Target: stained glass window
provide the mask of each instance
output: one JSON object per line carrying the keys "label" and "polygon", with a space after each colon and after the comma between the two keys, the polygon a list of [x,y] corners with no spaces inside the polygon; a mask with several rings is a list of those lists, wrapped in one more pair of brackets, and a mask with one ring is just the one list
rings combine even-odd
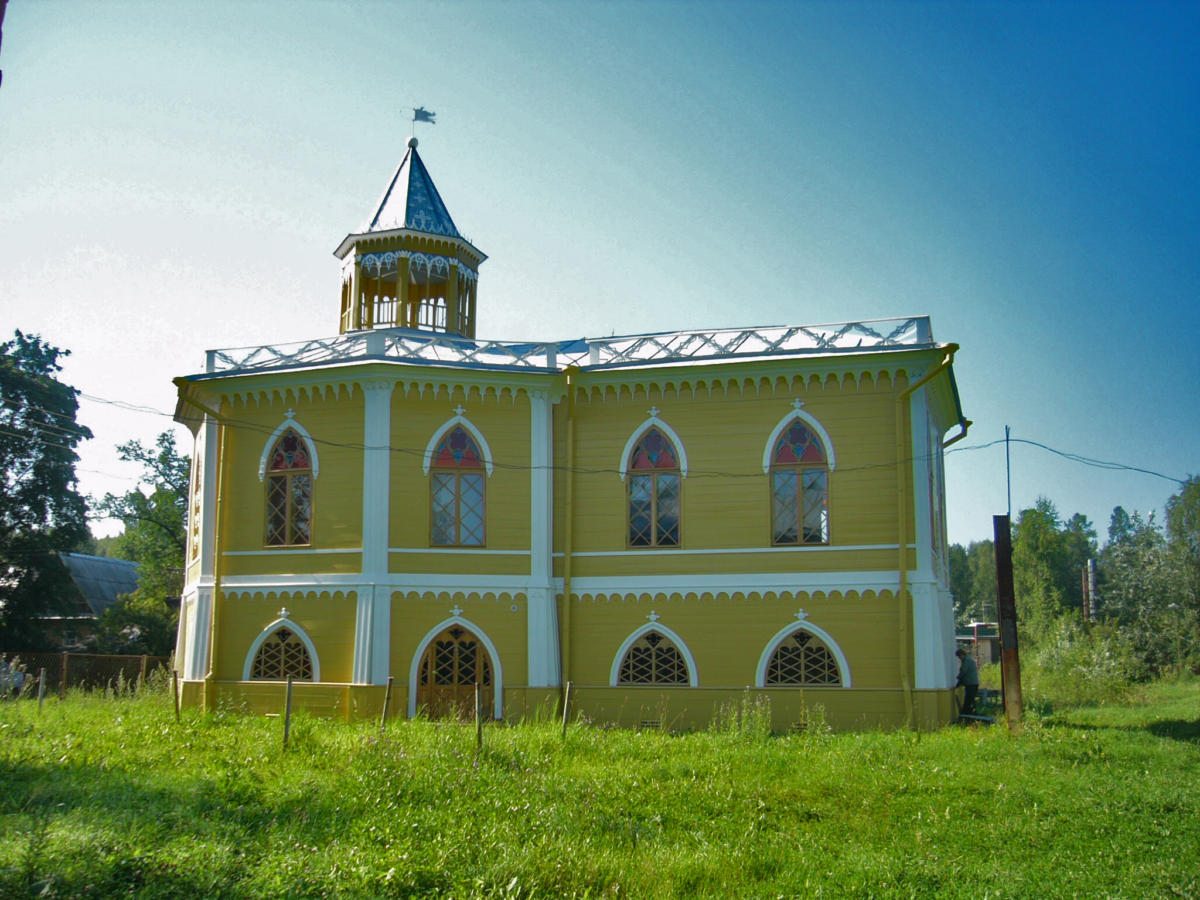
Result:
{"label": "stained glass window", "polygon": [[622,660],[619,668],[618,683],[629,685],[689,685],[689,674],[687,664],[682,654],[672,641],[657,631],[648,631],[631,646]]}
{"label": "stained glass window", "polygon": [[773,542],[780,545],[825,544],[829,542],[828,470],[825,450],[818,436],[800,419],[793,421],[777,441],[773,451],[771,473],[771,501]]}
{"label": "stained glass window", "polygon": [[457,425],[442,437],[433,452],[431,463],[431,544],[437,546],[483,546],[485,538],[485,479],[482,456],[476,443],[461,425]]}
{"label": "stained glass window", "polygon": [[251,671],[251,678],[259,680],[285,680],[289,677],[298,680],[311,681],[313,677],[312,662],[306,646],[293,632],[286,628],[279,628],[264,640],[255,656]]}
{"label": "stained glass window", "polygon": [[628,482],[628,542],[631,547],[677,547],[680,542],[681,473],[675,447],[659,428],[650,428],[636,444],[630,458]]}
{"label": "stained glass window", "polygon": [[840,672],[833,654],[823,642],[807,630],[798,629],[782,642],[774,652],[768,664],[765,681],[766,685],[837,686],[841,684]]}
{"label": "stained glass window", "polygon": [[311,541],[312,491],[312,468],[307,447],[298,433],[289,427],[276,441],[269,455],[266,483],[266,545],[274,546],[308,545]]}

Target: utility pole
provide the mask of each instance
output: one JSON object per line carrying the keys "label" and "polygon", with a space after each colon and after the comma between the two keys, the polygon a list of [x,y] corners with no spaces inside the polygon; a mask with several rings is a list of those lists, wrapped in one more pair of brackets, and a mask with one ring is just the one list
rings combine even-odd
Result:
{"label": "utility pole", "polygon": [[1019,732],[1021,728],[1022,698],[1017,632],[1017,620],[1012,563],[1011,525],[1009,516],[993,516],[997,581],[997,604],[1001,650],[1001,672],[1005,714],[1010,732]]}

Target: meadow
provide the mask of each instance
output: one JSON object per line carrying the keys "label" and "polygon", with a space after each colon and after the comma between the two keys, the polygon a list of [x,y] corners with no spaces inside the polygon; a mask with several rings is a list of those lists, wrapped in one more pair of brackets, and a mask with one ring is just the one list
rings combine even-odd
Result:
{"label": "meadow", "polygon": [[155,897],[398,896],[602,897],[951,896],[1200,896],[1200,681],[1154,683],[1117,704],[1036,712],[1016,737],[1001,727],[951,727],[935,733],[829,733],[816,709],[806,732],[771,737],[753,704],[712,731],[679,735],[572,725],[564,739],[556,722],[486,727],[482,752],[476,752],[474,727],[419,721],[370,726],[296,717],[287,749],[282,748],[280,721],[228,711],[207,715],[188,710],[176,724],[169,692],[146,690],[135,696],[70,693],[64,700],[0,702],[0,895],[62,897],[129,895]]}

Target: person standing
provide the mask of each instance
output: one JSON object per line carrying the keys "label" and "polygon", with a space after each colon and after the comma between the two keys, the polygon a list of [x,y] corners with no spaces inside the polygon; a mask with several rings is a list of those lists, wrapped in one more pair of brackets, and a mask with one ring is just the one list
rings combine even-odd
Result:
{"label": "person standing", "polygon": [[973,715],[980,684],[978,667],[974,657],[961,646],[954,652],[961,662],[956,683],[964,688],[964,698],[960,711],[960,715]]}

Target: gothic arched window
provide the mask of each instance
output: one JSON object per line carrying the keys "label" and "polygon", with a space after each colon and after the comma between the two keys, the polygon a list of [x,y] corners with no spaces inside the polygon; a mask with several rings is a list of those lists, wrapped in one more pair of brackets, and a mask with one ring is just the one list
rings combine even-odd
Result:
{"label": "gothic arched window", "polygon": [[828,647],[817,637],[805,629],[798,629],[778,644],[768,663],[764,680],[766,686],[794,685],[799,686],[840,686],[841,678],[836,659]]}
{"label": "gothic arched window", "polygon": [[658,427],[651,427],[641,436],[630,455],[628,470],[628,544],[632,547],[674,547],[680,544],[681,490],[681,474],[678,456],[674,445]]}
{"label": "gothic arched window", "polygon": [[313,681],[312,661],[307,648],[297,635],[287,628],[281,627],[269,635],[261,644],[253,660],[250,677],[256,680],[285,680],[290,677],[296,680]]}
{"label": "gothic arched window", "polygon": [[485,538],[485,477],[483,457],[476,442],[462,425],[456,425],[440,439],[433,451],[430,462],[431,494],[431,544],[435,546],[483,546]]}
{"label": "gothic arched window", "polygon": [[829,469],[825,449],[818,435],[802,420],[795,418],[780,436],[772,450],[770,473],[773,543],[779,545],[824,544],[829,543]]}
{"label": "gothic arched window", "polygon": [[266,478],[266,545],[271,546],[309,545],[311,541],[313,467],[307,445],[294,428],[288,428],[278,438],[268,454]]}
{"label": "gothic arched window", "polygon": [[623,685],[690,685],[690,678],[687,663],[684,656],[671,640],[658,631],[652,630],[642,635],[628,650],[620,664],[617,683]]}

